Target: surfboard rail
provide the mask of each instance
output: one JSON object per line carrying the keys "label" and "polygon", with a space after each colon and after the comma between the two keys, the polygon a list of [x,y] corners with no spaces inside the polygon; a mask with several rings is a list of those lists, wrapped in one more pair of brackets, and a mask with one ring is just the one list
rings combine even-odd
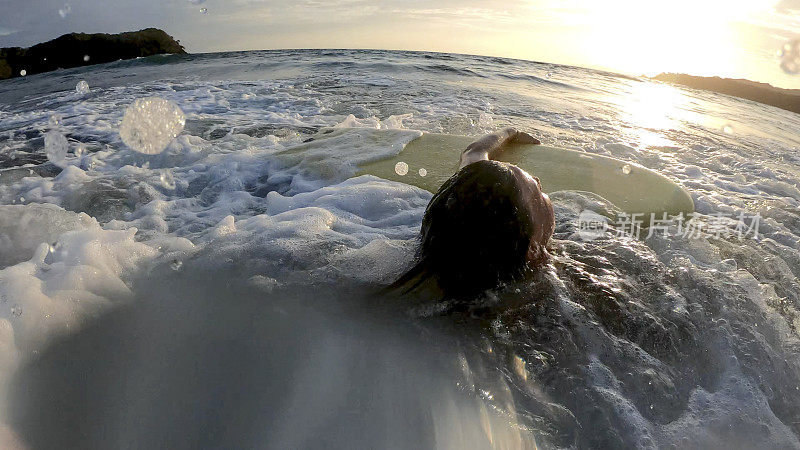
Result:
{"label": "surfboard rail", "polygon": [[[665,176],[645,167],[611,157],[544,145],[514,144],[498,156],[500,160],[517,165],[540,179],[543,190],[547,193],[562,191],[584,191],[597,194],[612,203],[627,214],[636,214],[648,223],[651,216],[660,219],[664,213],[668,216],[687,215],[694,211],[694,205],[691,195],[683,188]],[[425,133],[407,144],[399,154],[393,157],[360,165],[359,174],[371,174],[387,179],[411,184],[435,193],[443,183],[458,170],[460,152],[474,141],[475,137],[430,133]],[[395,171],[396,162],[403,162],[408,165],[408,171],[404,176]]]}

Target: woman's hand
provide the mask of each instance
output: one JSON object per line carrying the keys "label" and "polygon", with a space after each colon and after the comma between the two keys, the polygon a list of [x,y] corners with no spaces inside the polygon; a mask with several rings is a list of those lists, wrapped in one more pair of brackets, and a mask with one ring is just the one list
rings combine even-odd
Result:
{"label": "woman's hand", "polygon": [[459,168],[463,167],[473,162],[484,160],[492,160],[497,158],[498,154],[504,150],[508,145],[513,143],[528,144],[540,144],[540,141],[527,133],[519,131],[512,127],[509,127],[493,133],[489,134],[470,144],[467,148],[461,155]]}
{"label": "woman's hand", "polygon": [[541,144],[541,141],[526,132],[517,131],[512,141],[516,143],[527,144],[532,144],[536,145]]}

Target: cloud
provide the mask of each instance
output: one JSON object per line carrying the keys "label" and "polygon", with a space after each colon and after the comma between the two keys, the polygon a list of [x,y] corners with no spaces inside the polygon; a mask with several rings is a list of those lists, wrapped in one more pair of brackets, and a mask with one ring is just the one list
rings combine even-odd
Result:
{"label": "cloud", "polygon": [[781,39],[788,39],[800,37],[800,0],[783,0],[777,3],[772,11],[768,11],[761,14],[754,15],[749,18],[749,23],[758,29],[763,33],[781,37]]}
{"label": "cloud", "polygon": [[780,12],[796,12],[800,11],[800,0],[780,0],[775,7],[776,10]]}
{"label": "cloud", "polygon": [[429,8],[407,9],[395,9],[394,12],[414,18],[436,18],[450,20],[476,20],[498,22],[506,22],[517,19],[508,11],[488,8],[476,7],[464,7],[462,8]]}

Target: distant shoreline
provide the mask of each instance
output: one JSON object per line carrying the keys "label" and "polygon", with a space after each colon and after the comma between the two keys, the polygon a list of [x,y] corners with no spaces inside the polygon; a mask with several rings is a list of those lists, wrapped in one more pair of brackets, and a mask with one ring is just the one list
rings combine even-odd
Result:
{"label": "distant shoreline", "polygon": [[113,34],[98,33],[94,34],[74,33],[63,35],[55,39],[26,48],[12,47],[0,49],[0,80],[42,73],[56,70],[116,61],[122,59],[131,59],[159,54],[186,54],[185,50],[179,42],[162,30],[154,28],[148,28],[143,30]]}
{"label": "distant shoreline", "polygon": [[800,90],[778,88],[768,84],[742,79],[731,79],[716,77],[702,77],[683,74],[667,73],[661,73],[651,79],[685,86],[697,89],[719,93],[750,100],[800,114]]}
{"label": "distant shoreline", "polygon": [[[65,34],[55,39],[26,48],[16,47],[0,48],[0,80],[71,68],[163,54],[188,54],[180,42],[162,30],[155,28],[147,28],[141,30],[114,34],[96,33],[92,34],[80,33]],[[662,73],[650,79],[750,100],[800,114],[800,89],[787,89],[775,87],[769,84],[742,79],[732,79],[716,77],[704,77],[675,73]],[[284,49],[241,50],[200,53],[195,54],[237,53],[255,51],[301,51],[305,50],[336,51],[375,51],[429,53],[447,55],[459,55],[522,61],[537,64],[552,64],[539,61],[502,57],[418,50],[343,48],[288,48]],[[614,76],[636,80],[633,76],[586,67],[562,65],[566,67],[574,67]]]}

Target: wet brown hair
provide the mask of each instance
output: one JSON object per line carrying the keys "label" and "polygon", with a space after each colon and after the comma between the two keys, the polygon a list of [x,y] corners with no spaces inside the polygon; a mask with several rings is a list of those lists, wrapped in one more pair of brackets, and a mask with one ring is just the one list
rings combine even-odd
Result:
{"label": "wet brown hair", "polygon": [[532,239],[537,226],[525,183],[532,182],[522,178],[521,171],[506,163],[487,160],[469,164],[447,180],[431,200],[425,212],[421,230],[421,242],[416,265],[390,287],[408,292],[430,278],[434,279],[445,296],[450,298],[473,297],[501,283],[519,278],[533,265],[543,262],[548,257],[543,244]]}

